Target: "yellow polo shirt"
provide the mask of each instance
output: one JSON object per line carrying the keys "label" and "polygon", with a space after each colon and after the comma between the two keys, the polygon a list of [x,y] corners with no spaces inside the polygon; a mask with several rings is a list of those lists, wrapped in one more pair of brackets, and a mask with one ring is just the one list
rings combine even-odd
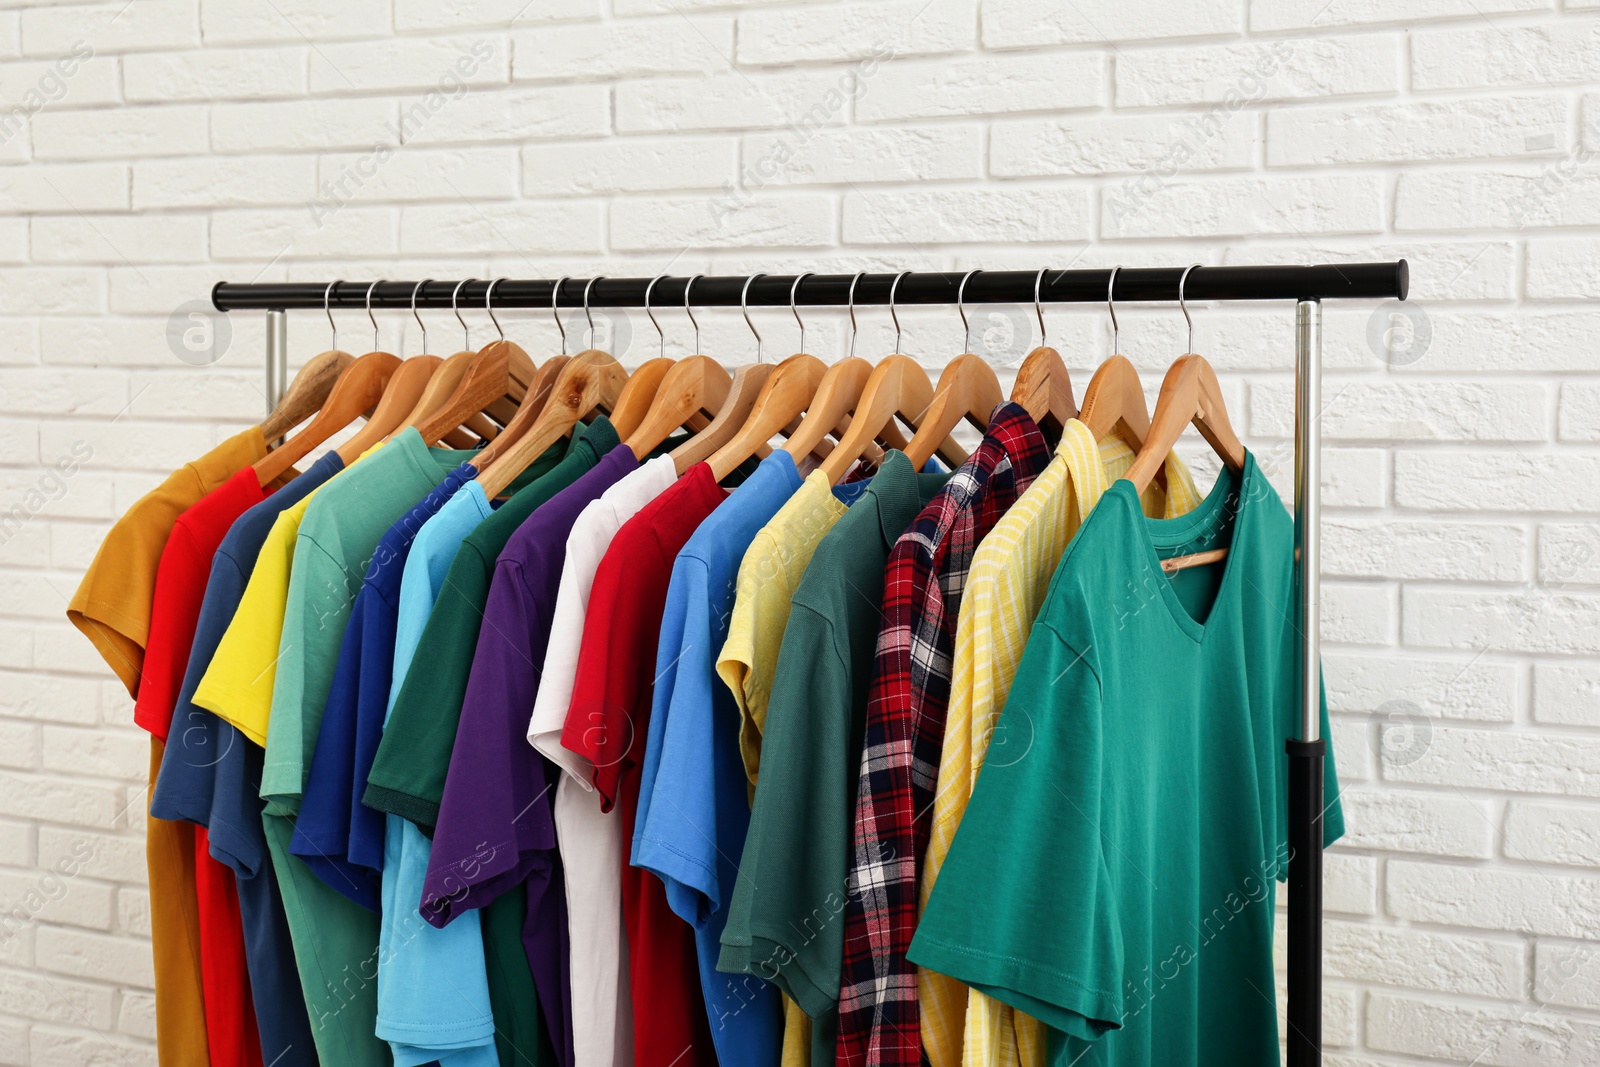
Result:
{"label": "yellow polo shirt", "polygon": [[755,537],[743,557],[737,577],[735,602],[727,637],[716,663],[717,672],[733,693],[741,712],[740,747],[752,793],[757,780],[761,741],[772,683],[792,596],[821,539],[845,513],[846,505],[835,497],[828,477],[820,470],[812,472]]}

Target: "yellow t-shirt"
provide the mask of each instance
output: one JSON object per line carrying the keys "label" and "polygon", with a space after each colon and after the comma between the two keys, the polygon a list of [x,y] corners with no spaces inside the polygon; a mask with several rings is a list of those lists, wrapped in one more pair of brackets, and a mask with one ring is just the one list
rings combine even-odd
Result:
{"label": "yellow t-shirt", "polygon": [[[980,543],[970,568],[958,618],[951,687],[931,829],[918,907],[925,907],[987,754],[993,749],[997,758],[1019,758],[1026,753],[1027,738],[991,736],[1050,580],[1072,536],[1103,493],[1130,468],[1135,453],[1117,437],[1096,444],[1087,426],[1075,419],[1067,422],[1053,460]],[[918,968],[922,1039],[932,1067],[1044,1066],[1044,1030],[1037,1021],[946,976]],[[1186,467],[1174,452],[1165,462],[1166,491],[1153,483],[1141,497],[1147,515],[1170,518],[1190,512],[1202,499]]]}
{"label": "yellow t-shirt", "polygon": [[321,487],[279,514],[262,546],[237,609],[194,694],[193,701],[233,725],[257,745],[265,746],[290,574],[299,526],[306,510]]}
{"label": "yellow t-shirt", "polygon": [[137,696],[160,556],[178,516],[247,465],[251,465],[267,453],[260,427],[253,427],[226,439],[206,454],[172,473],[158,486],[139,499],[108,532],[67,608],[68,619],[86,635],[133,696]]}
{"label": "yellow t-shirt", "polygon": [[301,520],[321,489],[343,475],[383,445],[381,441],[364,451],[357,460],[279,515],[264,542],[239,605],[193,697],[192,701],[233,725],[256,744],[265,747],[293,558]]}
{"label": "yellow t-shirt", "polygon": [[733,693],[741,712],[740,747],[752,792],[757,781],[761,741],[774,673],[793,594],[821,539],[843,515],[847,507],[834,496],[829,478],[820,470],[812,472],[791,497],[757,533],[743,557],[737,577],[735,601],[727,637],[716,663],[717,672]]}

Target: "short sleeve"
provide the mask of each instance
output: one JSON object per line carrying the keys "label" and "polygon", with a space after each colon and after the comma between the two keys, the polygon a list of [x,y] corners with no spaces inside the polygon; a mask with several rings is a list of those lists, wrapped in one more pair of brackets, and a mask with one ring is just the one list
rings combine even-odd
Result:
{"label": "short sleeve", "polygon": [[487,565],[477,549],[468,542],[456,552],[417,645],[430,669],[405,671],[396,695],[374,757],[363,797],[366,806],[405,818],[426,829],[437,823],[452,750],[480,629]]}
{"label": "short sleeve", "polygon": [[519,565],[503,560],[492,582],[452,752],[422,898],[422,914],[431,924],[442,927],[463,909],[484,906],[509,889],[519,886],[536,867],[547,862],[556,843],[541,757],[525,742],[526,710],[532,706],[539,682],[533,635],[538,614]]}
{"label": "short sleeve", "polygon": [[359,596],[341,642],[335,673],[310,763],[305,790],[290,847],[326,885],[373,912],[380,909],[378,880],[368,871],[356,870],[349,861],[349,806],[354,766],[353,762],[359,691],[363,669],[362,644],[368,596]]}
{"label": "short sleeve", "polygon": [[1073,1036],[1089,1041],[1122,1024],[1125,968],[1117,889],[1104,849],[1106,812],[1102,811],[1103,740],[1101,687],[1092,663],[1046,626],[1039,626],[1025,653],[982,772],[908,953],[913,963],[950,976]]}
{"label": "short sleeve", "polygon": [[637,638],[643,621],[637,617],[633,589],[629,581],[631,539],[625,526],[597,568],[584,625],[574,689],[561,734],[562,746],[589,761],[593,767],[593,784],[600,797],[602,811],[611,811],[618,798],[621,781],[628,767],[640,763],[646,738],[635,736],[633,714],[643,690],[639,672],[628,658],[630,654],[649,656]]}
{"label": "short sleeve", "polygon": [[291,812],[298,809],[353,599],[345,572],[337,556],[304,535],[296,543],[284,610],[271,702],[262,789],[263,798],[284,802]]}
{"label": "short sleeve", "polygon": [[278,519],[258,557],[238,607],[193,697],[194,702],[218,715],[259,746],[266,744],[294,543],[299,515],[292,509]]}
{"label": "short sleeve", "polygon": [[159,739],[167,742],[202,603],[208,561],[183,521],[177,522],[162,552],[157,572],[146,648],[134,714],[134,722]]}
{"label": "short sleeve", "polygon": [[633,852],[633,864],[653,871],[663,879],[673,911],[696,926],[723,903],[717,880],[717,810],[711,772],[715,719],[711,687],[713,638],[705,564],[697,559],[681,556],[669,593],[657,660],[657,682],[645,769],[656,772],[642,783]]}

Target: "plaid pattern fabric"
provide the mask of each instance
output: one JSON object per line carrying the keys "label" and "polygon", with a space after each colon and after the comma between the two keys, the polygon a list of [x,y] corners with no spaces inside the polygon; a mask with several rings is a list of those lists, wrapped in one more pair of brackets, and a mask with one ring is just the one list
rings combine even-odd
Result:
{"label": "plaid pattern fabric", "polygon": [[1051,452],[1036,424],[1018,404],[997,406],[984,440],[894,544],[885,571],[884,619],[876,647],[856,805],[853,857],[847,899],[836,1062],[841,1067],[916,1067],[923,1062],[915,968],[906,958],[918,915],[917,878],[920,858],[927,845],[950,687],[957,614],[969,566],[981,540],[1048,464]]}

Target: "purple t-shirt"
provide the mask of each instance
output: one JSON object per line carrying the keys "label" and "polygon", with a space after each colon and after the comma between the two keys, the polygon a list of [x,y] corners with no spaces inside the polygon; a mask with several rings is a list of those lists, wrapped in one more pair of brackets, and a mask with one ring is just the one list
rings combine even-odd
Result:
{"label": "purple t-shirt", "polygon": [[446,780],[421,902],[421,914],[431,925],[442,927],[464,908],[480,908],[525,883],[528,908],[523,939],[546,1021],[563,1065],[573,1063],[566,908],[549,797],[559,772],[526,741],[528,719],[537,691],[569,533],[581,510],[638,465],[631,449],[619,444],[582,477],[538,508],[512,536],[496,562]]}

